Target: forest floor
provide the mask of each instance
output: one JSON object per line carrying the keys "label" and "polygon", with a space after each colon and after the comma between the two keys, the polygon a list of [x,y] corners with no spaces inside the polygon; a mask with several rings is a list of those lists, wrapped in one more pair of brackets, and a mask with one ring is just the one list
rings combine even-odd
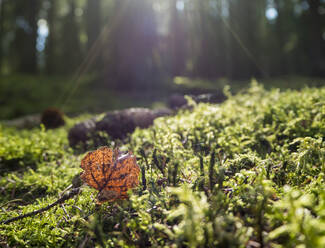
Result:
{"label": "forest floor", "polygon": [[[132,107],[163,107],[168,101],[169,96],[175,93],[180,94],[200,94],[211,93],[222,94],[223,90],[226,85],[231,85],[230,91],[234,94],[241,91],[241,89],[249,87],[250,80],[242,81],[231,81],[224,78],[214,81],[210,81],[199,79],[191,79],[184,77],[177,77],[169,82],[166,82],[162,85],[145,90],[127,89],[120,91],[110,89],[110,85],[98,81],[94,75],[85,75],[77,79],[65,76],[34,76],[17,74],[17,75],[0,76],[0,120],[9,120],[25,116],[43,113],[45,109],[55,107],[70,116],[75,116],[87,113],[99,113],[111,110],[122,109]],[[263,84],[266,89],[277,88],[282,90],[289,89],[302,89],[307,85],[311,87],[316,87],[325,86],[325,78],[311,78],[299,76],[287,76],[276,78],[259,80],[259,83]]]}
{"label": "forest floor", "polygon": [[225,90],[228,99],[221,104],[189,103],[193,108],[179,111],[176,115],[156,119],[153,126],[147,129],[137,129],[123,141],[115,141],[107,137],[107,147],[118,147],[123,151],[133,151],[141,171],[139,186],[128,192],[130,198],[96,205],[96,190],[83,184],[71,197],[38,214],[7,223],[8,219],[47,207],[69,192],[82,170],[79,165],[86,153],[81,154],[69,147],[67,136],[68,130],[87,116],[66,117],[66,126],[48,131],[43,127],[20,130],[0,124],[0,246],[7,247],[183,247],[325,247],[325,88],[305,88],[298,90],[267,90],[255,82],[250,87],[235,95]]}

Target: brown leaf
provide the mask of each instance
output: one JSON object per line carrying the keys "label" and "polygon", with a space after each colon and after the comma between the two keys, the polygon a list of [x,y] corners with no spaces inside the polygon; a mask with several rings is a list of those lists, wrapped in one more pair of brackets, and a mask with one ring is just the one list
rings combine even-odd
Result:
{"label": "brown leaf", "polygon": [[128,198],[127,191],[139,184],[139,178],[140,169],[136,162],[135,156],[130,152],[126,154],[122,154],[118,149],[113,149],[106,147],[102,147],[94,151],[88,153],[81,161],[81,168],[84,169],[80,177],[86,183],[90,186],[98,190],[97,201],[100,204],[106,201],[114,201],[118,199],[123,199]]}

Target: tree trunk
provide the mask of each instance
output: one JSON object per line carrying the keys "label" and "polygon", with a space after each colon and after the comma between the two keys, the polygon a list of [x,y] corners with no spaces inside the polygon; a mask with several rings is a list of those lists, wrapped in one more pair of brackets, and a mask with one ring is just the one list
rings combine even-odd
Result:
{"label": "tree trunk", "polygon": [[21,21],[22,25],[17,28],[16,35],[16,47],[18,54],[20,58],[18,66],[18,71],[23,73],[34,74],[37,72],[37,52],[36,48],[37,34],[37,28],[38,14],[40,6],[39,0],[30,0],[27,2],[23,1],[16,4],[16,15],[24,18]]}
{"label": "tree trunk", "polygon": [[[92,49],[94,50],[93,46],[99,46],[100,42],[95,45],[96,41],[98,41],[100,35],[101,27],[101,16],[100,12],[101,6],[101,0],[88,0],[86,10],[86,25],[87,39],[88,37],[87,44],[87,50],[89,53]],[[101,63],[101,56],[99,53],[96,57],[92,67],[95,71],[100,71]]]}
{"label": "tree trunk", "polygon": [[56,61],[57,61],[55,49],[56,40],[56,36],[55,23],[56,19],[57,3],[56,1],[51,1],[51,5],[48,14],[48,20],[49,34],[47,38],[46,51],[46,69],[48,74],[54,74],[56,71]]}
{"label": "tree trunk", "polygon": [[64,17],[62,34],[60,42],[63,44],[61,56],[62,63],[61,68],[62,72],[66,74],[73,74],[78,67],[82,62],[82,52],[80,38],[80,33],[79,26],[77,22],[75,13],[76,7],[75,0],[69,0],[69,10],[68,14]]}
{"label": "tree trunk", "polygon": [[323,61],[322,56],[323,55],[325,51],[324,46],[324,41],[322,38],[322,22],[320,14],[318,10],[319,9],[321,4],[319,0],[308,0],[309,6],[309,28],[310,26],[309,33],[309,38],[310,36],[309,43],[309,47],[310,61],[312,64],[312,75],[315,76],[324,76],[325,74],[325,64],[324,66],[325,61]]}
{"label": "tree trunk", "polygon": [[169,37],[170,50],[171,54],[170,55],[171,61],[170,65],[171,69],[171,74],[173,77],[183,75],[185,68],[185,35],[184,28],[182,24],[182,19],[181,21],[180,16],[176,6],[177,1],[175,0],[170,0],[169,5],[171,10],[170,13],[170,17],[169,30],[170,28]]}
{"label": "tree trunk", "polygon": [[5,11],[4,8],[5,2],[0,0],[0,75],[2,72],[3,56],[3,41],[4,29],[3,31],[4,25],[3,26],[4,19],[4,15]]}
{"label": "tree trunk", "polygon": [[101,22],[100,7],[101,5],[100,0],[88,0],[86,10],[86,18],[87,24],[86,22],[88,40],[87,41],[87,46],[88,50],[90,50],[92,46],[97,39],[100,33]]}

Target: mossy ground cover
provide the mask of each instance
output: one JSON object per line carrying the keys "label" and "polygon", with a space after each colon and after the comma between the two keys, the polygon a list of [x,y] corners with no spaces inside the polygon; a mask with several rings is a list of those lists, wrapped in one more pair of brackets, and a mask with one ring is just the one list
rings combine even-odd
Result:
{"label": "mossy ground cover", "polygon": [[[7,224],[0,224],[0,244],[4,246],[37,247],[140,247],[148,246],[161,247],[325,247],[325,88],[307,88],[297,91],[264,90],[259,84],[253,84],[250,88],[233,97],[228,91],[228,100],[220,105],[192,103],[193,109],[180,111],[176,116],[156,119],[153,127],[143,130],[137,129],[120,147],[125,150],[132,150],[136,155],[142,171],[140,186],[130,193],[130,199],[96,206],[94,199],[96,191],[84,185],[80,194],[64,203],[40,214]],[[67,127],[47,131],[41,128],[25,131],[1,127],[0,134],[0,221],[47,206],[56,200],[80,172],[80,161],[85,154],[78,155],[68,147],[67,130],[76,120],[68,120]],[[108,139],[106,144],[111,147],[117,144]]]}

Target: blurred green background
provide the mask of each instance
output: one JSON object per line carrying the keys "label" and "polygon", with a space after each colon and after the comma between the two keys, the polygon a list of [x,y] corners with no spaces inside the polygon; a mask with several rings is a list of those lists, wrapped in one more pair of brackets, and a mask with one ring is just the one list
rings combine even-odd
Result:
{"label": "blurred green background", "polygon": [[49,107],[56,107],[70,114],[89,112],[97,112],[134,106],[150,106],[153,102],[164,102],[171,93],[213,93],[221,91],[226,84],[235,92],[247,85],[251,78],[256,78],[268,87],[293,88],[300,88],[304,86],[321,86],[325,84],[325,0],[319,0],[123,0],[0,0],[0,119],[10,119],[29,114],[38,113]]}

